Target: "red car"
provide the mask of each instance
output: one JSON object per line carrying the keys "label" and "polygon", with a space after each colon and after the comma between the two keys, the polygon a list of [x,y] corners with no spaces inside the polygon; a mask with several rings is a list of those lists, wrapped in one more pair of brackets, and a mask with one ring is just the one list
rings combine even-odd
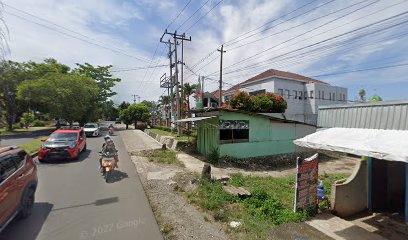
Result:
{"label": "red car", "polygon": [[0,232],[17,216],[23,218],[29,216],[33,207],[35,199],[35,194],[37,186],[37,168],[30,155],[25,152],[22,148],[16,147],[0,147]]}
{"label": "red car", "polygon": [[78,159],[80,153],[86,150],[86,137],[85,132],[83,128],[75,127],[77,128],[64,128],[54,131],[43,143],[38,152],[39,153],[38,158],[39,161],[44,161],[50,159],[69,159],[74,160]]}

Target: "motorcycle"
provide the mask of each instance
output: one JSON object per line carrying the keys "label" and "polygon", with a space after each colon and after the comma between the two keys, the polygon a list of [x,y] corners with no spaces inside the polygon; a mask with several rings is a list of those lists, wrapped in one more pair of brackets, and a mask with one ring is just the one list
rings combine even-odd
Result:
{"label": "motorcycle", "polygon": [[110,136],[113,136],[114,131],[113,128],[114,127],[109,127],[108,131]]}
{"label": "motorcycle", "polygon": [[108,182],[116,166],[115,161],[113,154],[112,154],[108,152],[104,154],[105,153],[100,152],[100,156],[102,157],[101,163],[102,171],[102,175],[104,176],[105,182]]}

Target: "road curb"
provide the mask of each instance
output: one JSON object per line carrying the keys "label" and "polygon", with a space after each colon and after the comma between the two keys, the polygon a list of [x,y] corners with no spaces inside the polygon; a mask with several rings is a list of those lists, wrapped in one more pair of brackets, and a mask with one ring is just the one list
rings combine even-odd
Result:
{"label": "road curb", "polygon": [[33,158],[37,157],[39,154],[38,150],[37,152],[32,153],[29,155]]}

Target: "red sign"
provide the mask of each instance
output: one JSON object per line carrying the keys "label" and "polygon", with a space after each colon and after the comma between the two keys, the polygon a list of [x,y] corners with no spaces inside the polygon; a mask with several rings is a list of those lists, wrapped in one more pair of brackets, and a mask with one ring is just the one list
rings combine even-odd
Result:
{"label": "red sign", "polygon": [[317,194],[318,172],[318,153],[310,157],[303,160],[299,158],[297,160],[297,170],[296,187],[295,200],[294,211],[301,209],[315,209],[317,205]]}

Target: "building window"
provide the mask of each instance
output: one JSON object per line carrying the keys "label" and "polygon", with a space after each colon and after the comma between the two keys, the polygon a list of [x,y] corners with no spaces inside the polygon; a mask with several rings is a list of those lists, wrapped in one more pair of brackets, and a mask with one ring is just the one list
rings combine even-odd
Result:
{"label": "building window", "polygon": [[324,95],[324,91],[322,91],[322,100],[326,99],[325,98]]}
{"label": "building window", "polygon": [[247,120],[220,120],[219,126],[220,136],[220,144],[236,143],[247,142],[249,141],[249,121]]}
{"label": "building window", "polygon": [[321,91],[319,89],[318,94],[318,99],[321,99]]}
{"label": "building window", "polygon": [[262,90],[260,90],[249,92],[250,97],[251,96],[255,96],[261,94],[265,94],[266,92],[266,90],[264,89]]}
{"label": "building window", "polygon": [[303,95],[302,97],[303,93],[302,91],[299,91],[299,100],[302,100],[303,99]]}
{"label": "building window", "polygon": [[285,89],[287,90],[285,90],[286,92],[287,99],[290,99],[290,90]]}
{"label": "building window", "polygon": [[309,97],[307,96],[308,92],[306,90],[304,93],[304,98],[305,100]]}
{"label": "building window", "polygon": [[310,92],[309,98],[315,98],[313,96],[314,92],[312,89]]}
{"label": "building window", "polygon": [[278,94],[281,96],[283,96],[283,89],[278,89]]}
{"label": "building window", "polygon": [[[295,100],[296,99],[298,98],[298,92],[295,90],[293,90],[293,94]],[[299,91],[299,93],[300,93],[300,92]]]}
{"label": "building window", "polygon": [[224,96],[224,102],[229,102],[231,98],[233,95],[228,95]]}
{"label": "building window", "polygon": [[332,100],[332,93],[329,92],[329,100]]}

